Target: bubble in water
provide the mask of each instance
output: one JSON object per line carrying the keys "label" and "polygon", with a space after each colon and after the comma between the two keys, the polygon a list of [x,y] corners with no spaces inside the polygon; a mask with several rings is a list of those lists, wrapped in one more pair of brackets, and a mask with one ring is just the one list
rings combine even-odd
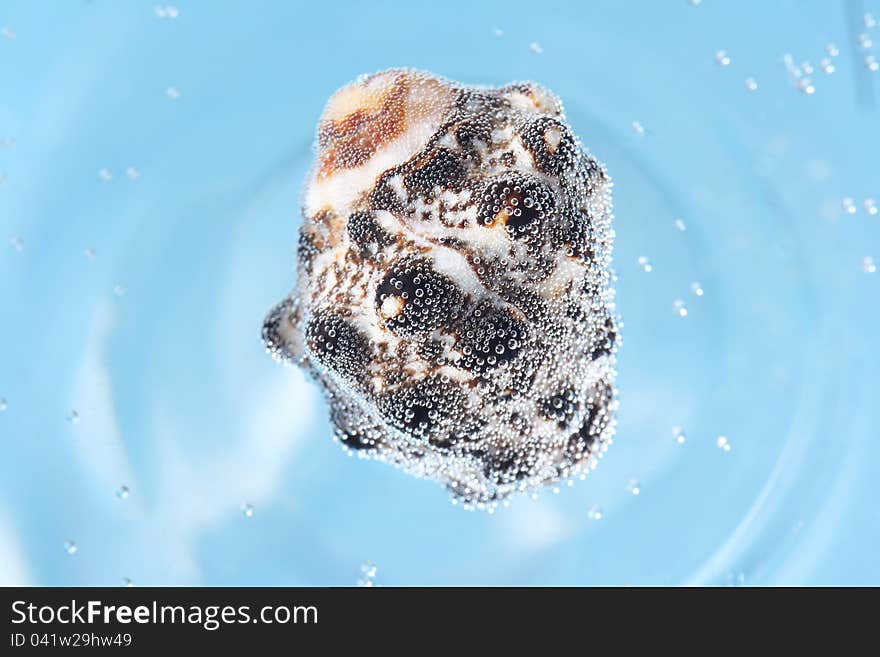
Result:
{"label": "bubble in water", "polygon": [[67,554],[72,555],[76,554],[78,550],[77,544],[71,540],[66,540],[63,545],[64,550]]}
{"label": "bubble in water", "polygon": [[139,180],[141,176],[140,172],[137,168],[133,166],[126,167],[126,175],[131,181],[135,181]]}
{"label": "bubble in water", "polygon": [[725,50],[718,50],[715,54],[715,62],[720,66],[725,67],[729,65],[731,61],[729,56]]}
{"label": "bubble in water", "polygon": [[126,500],[130,495],[130,488],[126,485],[121,485],[116,491],[116,496],[121,500]]}
{"label": "bubble in water", "polygon": [[18,252],[22,252],[24,248],[24,244],[23,240],[19,237],[14,237],[10,240],[10,244],[14,250]]}
{"label": "bubble in water", "polygon": [[631,479],[627,485],[627,490],[630,494],[635,495],[639,495],[641,491],[641,487],[639,481],[636,479]]}
{"label": "bubble in water", "polygon": [[120,297],[124,296],[126,292],[126,288],[123,286],[119,284],[118,284],[114,286],[113,290],[114,294],[118,297]]}
{"label": "bubble in water", "polygon": [[873,198],[868,198],[864,200],[863,205],[864,209],[867,214],[872,216],[877,215],[879,210],[876,203]]}
{"label": "bubble in water", "polygon": [[815,87],[812,82],[809,78],[804,77],[798,81],[797,85],[796,85],[799,90],[808,95],[813,95],[815,92]]}
{"label": "bubble in water", "polygon": [[593,504],[588,510],[587,514],[589,519],[597,521],[603,519],[603,514],[602,507],[597,504]]}
{"label": "bubble in water", "polygon": [[684,430],[680,427],[673,427],[673,437],[676,443],[680,445],[686,443],[686,435]]}
{"label": "bubble in water", "polygon": [[812,65],[809,61],[806,61],[801,64],[800,69],[804,75],[810,75],[814,73],[814,69]]}
{"label": "bubble in water", "polygon": [[14,40],[16,37],[14,30],[8,26],[4,26],[0,31],[0,35],[4,38],[8,40]]}
{"label": "bubble in water", "polygon": [[691,290],[695,296],[701,297],[704,295],[704,291],[700,282],[693,282],[691,285]]}
{"label": "bubble in water", "polygon": [[718,436],[716,442],[716,446],[720,449],[725,452],[731,452],[731,444],[726,436]]}
{"label": "bubble in water", "polygon": [[877,72],[880,68],[880,63],[874,55],[868,55],[864,61],[865,67],[871,72]]}
{"label": "bubble in water", "polygon": [[543,50],[540,44],[536,42],[532,42],[529,47],[532,52],[538,55],[542,54]]}
{"label": "bubble in water", "polygon": [[857,213],[857,208],[854,200],[850,197],[845,197],[841,202],[842,208],[844,212],[851,215]]}
{"label": "bubble in water", "polygon": [[676,299],[673,303],[674,311],[681,317],[686,317],[688,313],[686,305],[684,301],[680,299]]}
{"label": "bubble in water", "polygon": [[161,19],[167,18],[170,19],[176,19],[179,15],[179,11],[177,7],[170,5],[163,6],[159,5],[154,7],[154,11],[157,17]]}
{"label": "bubble in water", "polygon": [[869,50],[873,47],[873,43],[872,39],[870,35],[866,33],[862,33],[858,36],[857,40],[860,47],[865,50]]}
{"label": "bubble in water", "polygon": [[249,503],[243,503],[241,506],[241,511],[244,516],[248,518],[253,517],[255,510],[253,505]]}
{"label": "bubble in water", "polygon": [[493,35],[496,37],[502,37],[504,34],[503,30],[497,27],[493,28]]}
{"label": "bubble in water", "polygon": [[167,97],[172,100],[176,100],[180,98],[180,91],[175,86],[169,86],[165,92]]}
{"label": "bubble in water", "polygon": [[864,256],[862,263],[862,268],[865,273],[872,274],[877,272],[877,266],[873,257],[869,256]]}
{"label": "bubble in water", "polygon": [[836,68],[833,62],[830,58],[823,58],[820,62],[820,67],[822,71],[826,74],[832,74],[835,72]]}
{"label": "bubble in water", "polygon": [[755,79],[750,77],[745,80],[745,86],[748,91],[755,91],[758,89],[758,85]]}
{"label": "bubble in water", "polygon": [[687,228],[685,222],[680,218],[676,218],[675,221],[675,226],[679,231],[684,232],[688,229]]}
{"label": "bubble in water", "polygon": [[690,4],[695,7],[697,7],[701,4],[702,0],[689,0]]}
{"label": "bubble in water", "polygon": [[98,173],[99,178],[104,182],[108,182],[112,180],[113,176],[111,170],[107,168],[101,168]]}
{"label": "bubble in water", "polygon": [[864,24],[867,29],[872,29],[877,26],[877,19],[870,13],[866,13],[863,17]]}
{"label": "bubble in water", "polygon": [[638,259],[638,264],[640,268],[643,272],[650,273],[653,269],[652,265],[649,259],[645,256],[640,256]]}
{"label": "bubble in water", "polygon": [[359,587],[374,587],[377,574],[377,567],[374,563],[367,561],[362,564],[360,569],[361,573],[361,577],[357,583]]}
{"label": "bubble in water", "polygon": [[0,397],[0,412],[5,412],[8,408],[8,403],[6,399],[2,397]]}
{"label": "bubble in water", "polygon": [[134,585],[133,581],[129,578],[128,577],[124,577],[121,581],[121,586],[124,587],[133,587]]}
{"label": "bubble in water", "polygon": [[86,258],[90,260],[94,260],[96,256],[96,252],[93,248],[89,247],[84,250],[84,254]]}
{"label": "bubble in water", "polygon": [[71,410],[66,419],[70,424],[75,425],[79,423],[80,417],[79,413],[75,410]]}
{"label": "bubble in water", "polygon": [[634,132],[639,136],[644,136],[646,131],[643,125],[638,121],[633,121],[631,125]]}

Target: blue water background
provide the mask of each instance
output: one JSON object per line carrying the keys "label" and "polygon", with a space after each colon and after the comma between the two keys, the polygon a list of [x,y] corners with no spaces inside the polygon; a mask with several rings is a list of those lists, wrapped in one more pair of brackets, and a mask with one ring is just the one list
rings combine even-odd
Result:
{"label": "blue water background", "polygon": [[[354,585],[364,561],[377,564],[377,585],[638,584],[880,584],[880,508],[875,474],[880,460],[880,272],[868,273],[865,256],[880,262],[880,218],[862,207],[866,198],[880,198],[880,73],[869,72],[863,57],[880,51],[859,46],[866,11],[880,17],[879,2],[596,1],[592,2],[176,2],[177,17],[158,17],[154,2],[3,2],[0,11],[0,142],[0,396],[7,401],[0,415],[0,583],[51,585],[184,584]],[[517,500],[493,515],[453,507],[442,488],[380,464],[347,457],[331,440],[324,401],[297,369],[280,367],[264,354],[258,335],[264,312],[292,288],[300,188],[309,164],[314,125],[330,93],[359,74],[393,66],[415,66],[468,83],[542,82],[562,97],[573,128],[614,177],[618,302],[625,324],[619,362],[619,434],[595,473],[558,492]],[[797,89],[782,61],[811,62],[814,94]],[[840,49],[830,76],[819,69],[829,42]]]}

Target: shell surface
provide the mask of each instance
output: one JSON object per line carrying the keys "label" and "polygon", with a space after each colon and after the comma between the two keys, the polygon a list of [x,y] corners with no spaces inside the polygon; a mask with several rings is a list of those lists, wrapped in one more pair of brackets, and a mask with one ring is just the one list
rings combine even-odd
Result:
{"label": "shell surface", "polygon": [[584,473],[614,435],[616,404],[614,382],[618,332],[611,272],[611,182],[602,165],[587,152],[565,121],[562,104],[552,93],[533,83],[516,83],[498,88],[466,86],[417,71],[395,69],[360,78],[332,96],[319,123],[314,165],[305,184],[295,290],[269,313],[262,330],[267,349],[278,359],[304,366],[325,390],[336,437],[348,449],[443,483],[458,501],[488,507],[515,491],[530,489]]}

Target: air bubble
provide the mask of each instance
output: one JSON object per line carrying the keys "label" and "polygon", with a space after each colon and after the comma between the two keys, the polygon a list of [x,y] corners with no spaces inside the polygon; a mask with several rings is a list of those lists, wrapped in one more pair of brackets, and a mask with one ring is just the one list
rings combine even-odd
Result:
{"label": "air bubble", "polygon": [[872,216],[877,215],[879,210],[875,200],[872,198],[868,198],[864,200],[863,205],[864,209],[867,214]]}
{"label": "air bubble", "polygon": [[642,271],[646,273],[650,273],[653,269],[652,265],[649,259],[645,256],[640,256],[638,259],[638,263],[639,267]]}
{"label": "air bubble", "polygon": [[878,61],[877,57],[873,55],[868,55],[864,61],[865,67],[871,72],[877,72],[880,68],[880,61]]}
{"label": "air bubble", "polygon": [[862,268],[865,273],[872,274],[877,272],[877,266],[873,257],[869,256],[865,256],[862,261]]}
{"label": "air bubble", "polygon": [[9,40],[13,40],[16,38],[16,34],[13,29],[8,26],[4,26],[0,31],[0,35],[5,39]]}
{"label": "air bubble", "polygon": [[367,561],[362,564],[360,569],[361,573],[361,577],[358,581],[358,587],[374,587],[377,574],[377,567],[374,563]]}
{"label": "air bubble", "polygon": [[178,100],[181,94],[177,87],[171,86],[165,90],[166,96],[172,100]]}
{"label": "air bubble", "polygon": [[829,75],[834,73],[836,69],[835,65],[830,58],[823,58],[820,62],[820,68],[824,73]]}
{"label": "air bubble", "polygon": [[497,27],[494,27],[492,31],[494,36],[499,38],[503,36],[504,34],[503,30]]}
{"label": "air bubble", "polygon": [[122,297],[126,294],[126,290],[127,291],[125,287],[119,284],[118,284],[114,286],[113,291],[114,295],[118,297]]}
{"label": "air bubble", "polygon": [[79,413],[75,410],[71,410],[66,419],[69,424],[75,425],[80,422],[80,417]]}
{"label": "air bubble", "polygon": [[96,250],[90,247],[85,249],[84,250],[84,254],[86,258],[90,260],[94,260],[96,257]]}
{"label": "air bubble", "polygon": [[676,443],[680,445],[686,443],[686,435],[684,430],[680,427],[673,427],[673,438]]}
{"label": "air bubble", "polygon": [[695,296],[702,297],[704,294],[704,290],[699,282],[693,282],[691,285],[691,290]]}
{"label": "air bubble", "polygon": [[646,131],[643,125],[638,121],[633,121],[631,125],[633,130],[636,135],[640,136],[644,136]]}
{"label": "air bubble", "polygon": [[140,172],[137,168],[133,166],[126,167],[126,175],[131,181],[135,181],[139,180],[141,176]]}
{"label": "air bubble", "polygon": [[831,57],[837,57],[839,54],[839,49],[834,43],[830,43],[826,45],[825,52]]}
{"label": "air bubble", "polygon": [[870,35],[866,33],[861,33],[857,39],[859,47],[865,50],[869,50],[873,47],[873,43],[872,39]]}
{"label": "air bubble", "polygon": [[639,481],[636,479],[631,479],[627,484],[627,491],[631,494],[637,496],[641,493],[641,487]]}
{"label": "air bubble", "polygon": [[113,177],[111,170],[107,168],[103,168],[98,171],[98,175],[100,179],[104,182],[110,182]]}
{"label": "air bubble", "polygon": [[841,201],[841,205],[844,212],[851,215],[856,214],[857,210],[856,204],[853,198],[847,197]]}
{"label": "air bubble", "polygon": [[124,587],[133,587],[134,585],[133,581],[129,578],[128,577],[124,577],[121,581],[121,586]]}
{"label": "air bubble", "polygon": [[715,62],[720,66],[725,67],[727,66],[732,62],[726,51],[722,50],[718,50],[715,54]]}
{"label": "air bubble", "polygon": [[243,503],[241,506],[241,511],[243,515],[247,518],[253,517],[255,510],[253,505],[249,503]]}
{"label": "air bubble", "polygon": [[5,412],[8,408],[8,403],[6,399],[2,397],[0,397],[0,412]]}
{"label": "air bubble", "polygon": [[685,317],[688,315],[688,311],[686,305],[684,301],[680,299],[676,299],[673,303],[673,307],[676,313],[681,317]]}
{"label": "air bubble", "polygon": [[64,551],[69,555],[73,555],[77,553],[78,547],[76,543],[72,540],[68,540],[64,542],[63,547]]}
{"label": "air bubble", "polygon": [[597,504],[593,504],[588,510],[587,514],[589,519],[597,521],[603,519],[603,511],[601,506]]}
{"label": "air bubble", "polygon": [[116,492],[116,497],[122,500],[126,500],[130,495],[130,490],[128,486],[124,485],[120,485]]}
{"label": "air bubble", "polygon": [[758,89],[758,84],[754,78],[750,77],[745,80],[745,85],[747,90],[753,92]]}
{"label": "air bubble", "polygon": [[543,50],[540,44],[536,42],[532,42],[529,46],[530,50],[535,54],[539,55],[543,53]]}
{"label": "air bubble", "polygon": [[716,442],[716,446],[720,449],[725,452],[731,452],[731,444],[726,436],[718,436]]}
{"label": "air bubble", "polygon": [[677,230],[681,232],[685,232],[687,229],[686,225],[683,219],[679,218],[676,218],[674,223]]}

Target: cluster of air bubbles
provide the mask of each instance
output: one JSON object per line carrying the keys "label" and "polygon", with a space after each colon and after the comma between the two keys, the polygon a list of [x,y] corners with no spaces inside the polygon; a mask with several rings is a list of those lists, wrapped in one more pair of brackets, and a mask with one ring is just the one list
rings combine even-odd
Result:
{"label": "cluster of air bubbles", "polygon": [[[877,216],[880,212],[880,208],[878,208],[877,202],[872,196],[864,199],[861,205],[865,213],[870,216]],[[841,207],[844,213],[850,215],[855,215],[858,211],[858,202],[852,197],[844,197],[841,202]]]}
{"label": "cluster of air bubbles", "polygon": [[539,43],[537,42],[531,42],[529,46],[530,49],[534,54],[539,55],[543,53],[543,49]]}
{"label": "cluster of air bubbles", "polygon": [[731,58],[725,50],[718,50],[715,54],[714,58],[716,63],[720,66],[725,67],[731,64]]}
{"label": "cluster of air bubbles", "polygon": [[76,543],[72,540],[66,540],[63,545],[64,551],[69,555],[73,555],[77,553],[78,547]]}
{"label": "cluster of air bubbles", "polygon": [[674,427],[672,432],[675,443],[680,445],[686,443],[686,434],[683,428],[679,426]]}
{"label": "cluster of air bubbles", "polygon": [[872,274],[877,272],[877,265],[873,257],[869,256],[865,256],[862,261],[862,268],[865,273]]}
{"label": "cluster of air bubbles", "polygon": [[676,299],[673,303],[673,308],[676,314],[682,317],[686,317],[688,314],[688,310],[684,300],[680,299]]}
{"label": "cluster of air bubbles", "polygon": [[16,38],[16,34],[12,28],[8,26],[4,26],[3,28],[0,28],[0,36],[7,40],[13,40]]}
{"label": "cluster of air bubbles", "polygon": [[67,415],[66,419],[69,424],[75,425],[79,423],[80,417],[79,413],[75,410],[71,410],[69,414]]}
{"label": "cluster of air bubbles", "polygon": [[590,520],[594,520],[596,521],[601,520],[604,516],[602,508],[599,504],[594,504],[590,506],[587,512],[587,515]]}
{"label": "cluster of air bubbles", "polygon": [[638,259],[638,263],[639,267],[643,272],[648,273],[652,272],[653,267],[648,257],[644,256],[640,256]]}
{"label": "cluster of air bubbles", "polygon": [[368,561],[362,564],[360,568],[361,576],[356,584],[360,587],[376,587],[377,566],[373,563]]}
{"label": "cluster of air bubbles", "polygon": [[857,42],[860,49],[864,54],[864,66],[868,71],[873,73],[880,70],[880,61],[878,61],[877,56],[870,52],[874,46],[874,38],[870,32],[876,30],[878,26],[877,20],[872,13],[865,13],[863,16],[863,23],[866,31],[860,33],[857,38]]}
{"label": "cluster of air bubbles", "polygon": [[126,500],[130,495],[130,488],[126,485],[122,484],[117,488],[115,493],[117,498],[121,500]]}
{"label": "cluster of air bubbles", "polygon": [[170,86],[166,88],[165,93],[168,98],[172,100],[178,100],[181,94],[178,88],[174,86]]}
{"label": "cluster of air bubbles", "polygon": [[796,64],[792,55],[786,54],[783,58],[783,62],[793,84],[798,90],[808,95],[814,94],[816,89],[811,77],[814,72],[814,68],[810,62],[804,62],[800,65]]}
{"label": "cluster of air bubbles", "polygon": [[170,19],[176,19],[179,15],[179,10],[176,6],[170,5],[156,5],[154,8],[154,12],[158,18],[163,19],[167,18]]}
{"label": "cluster of air bubbles", "polygon": [[631,494],[635,496],[640,495],[641,491],[641,485],[637,479],[634,478],[629,480],[627,484],[627,491]]}
{"label": "cluster of air bubbles", "polygon": [[253,517],[255,511],[254,506],[250,503],[243,503],[240,508],[243,515],[247,518]]}
{"label": "cluster of air bubbles", "polygon": [[724,452],[731,452],[731,445],[729,439],[725,436],[722,435],[717,437],[716,442],[717,447]]}

